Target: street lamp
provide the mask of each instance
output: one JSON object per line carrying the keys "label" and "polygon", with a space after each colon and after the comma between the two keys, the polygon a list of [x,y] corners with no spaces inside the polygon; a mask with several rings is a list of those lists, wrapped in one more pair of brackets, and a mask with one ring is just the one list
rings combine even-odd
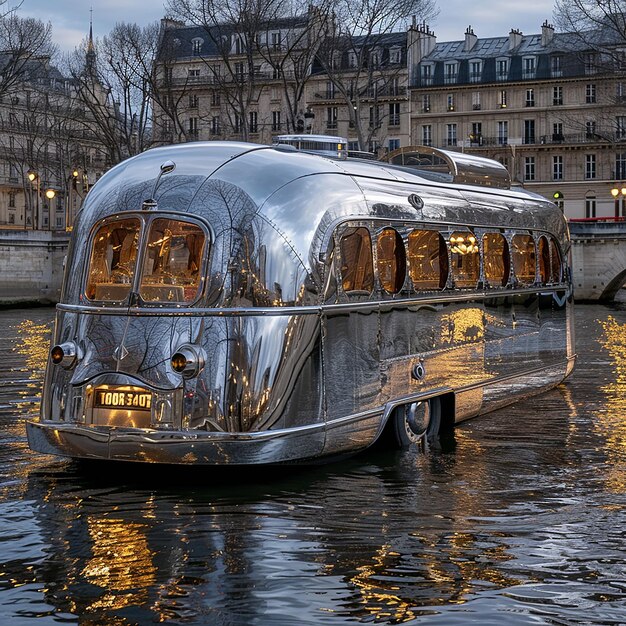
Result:
{"label": "street lamp", "polygon": [[622,217],[626,212],[624,209],[624,205],[626,196],[626,186],[621,185],[616,184],[611,190],[611,194],[614,199],[614,215],[617,220],[620,216],[620,197],[621,195],[622,209]]}
{"label": "street lamp", "polygon": [[31,184],[36,181],[36,192],[35,209],[33,213],[33,230],[38,230],[39,226],[39,219],[40,185],[40,178],[37,172],[33,170],[28,170],[27,176]]}

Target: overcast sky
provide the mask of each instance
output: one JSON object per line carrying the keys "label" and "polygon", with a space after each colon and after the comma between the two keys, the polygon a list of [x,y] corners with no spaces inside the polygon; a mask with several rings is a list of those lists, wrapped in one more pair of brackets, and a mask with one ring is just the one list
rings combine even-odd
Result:
{"label": "overcast sky", "polygon": [[[100,37],[108,33],[117,22],[135,22],[142,25],[159,20],[164,14],[162,0],[93,0],[85,2],[73,0],[23,0],[20,10],[21,15],[33,16],[52,23],[54,40],[64,52],[71,50],[85,37],[89,30],[90,6],[93,10],[94,37]],[[511,28],[517,28],[525,34],[539,33],[543,22],[547,19],[552,22],[552,4],[543,0],[482,0],[475,2],[464,0],[439,0],[440,15],[430,26],[439,41],[462,40],[466,29],[470,24],[478,38],[508,35]],[[18,0],[8,0],[15,5]]]}

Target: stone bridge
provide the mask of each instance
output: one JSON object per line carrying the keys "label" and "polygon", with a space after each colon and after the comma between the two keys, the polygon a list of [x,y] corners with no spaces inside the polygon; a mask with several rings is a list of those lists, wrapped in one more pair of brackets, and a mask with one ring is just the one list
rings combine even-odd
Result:
{"label": "stone bridge", "polygon": [[626,220],[618,218],[601,218],[585,220],[570,220],[569,224],[572,241],[572,267],[575,301],[611,301],[626,281]]}

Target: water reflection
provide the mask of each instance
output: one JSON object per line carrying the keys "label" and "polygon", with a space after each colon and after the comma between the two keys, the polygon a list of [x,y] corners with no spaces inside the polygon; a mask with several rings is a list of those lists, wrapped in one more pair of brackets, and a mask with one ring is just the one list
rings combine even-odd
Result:
{"label": "water reflection", "polygon": [[603,332],[600,341],[611,359],[612,371],[608,381],[600,388],[606,396],[605,404],[595,412],[594,426],[602,436],[603,448],[607,455],[607,459],[610,466],[606,479],[607,488],[618,494],[626,494],[626,323],[619,323],[614,316],[610,316],[605,320],[600,322]]}
{"label": "water reflection", "polygon": [[[455,450],[446,454],[368,452],[359,458],[323,467],[266,471],[177,471],[131,465],[120,468],[58,461],[29,453],[24,442],[22,409],[0,412],[0,431],[6,440],[0,454],[0,614],[9,623],[136,624],[316,624],[359,623],[518,624],[541,623],[594,624],[623,623],[626,583],[623,565],[624,489],[624,402],[626,313],[618,310],[609,315],[603,307],[591,307],[580,314],[579,368],[572,382],[532,400],[468,422],[457,430]],[[28,351],[24,337],[37,337],[48,321],[25,314],[25,326],[0,315],[0,335],[14,333],[10,349],[5,339],[2,355],[14,355],[13,371],[24,371],[22,389],[34,383],[46,357]],[[453,319],[455,330],[471,336],[480,326],[476,317]],[[1,372],[0,378],[11,379],[12,372]]]}

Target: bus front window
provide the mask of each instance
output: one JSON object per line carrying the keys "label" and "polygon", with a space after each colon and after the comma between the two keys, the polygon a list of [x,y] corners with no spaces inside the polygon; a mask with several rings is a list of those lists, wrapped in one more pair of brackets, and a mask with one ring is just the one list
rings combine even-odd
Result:
{"label": "bus front window", "polygon": [[201,228],[195,224],[171,219],[156,219],[151,224],[144,261],[139,295],[145,302],[174,303],[187,303],[195,301],[200,294],[202,261],[205,242],[205,235]]}
{"label": "bus front window", "polygon": [[101,226],[94,237],[90,259],[86,294],[88,299],[102,301],[122,301],[126,299],[131,288],[135,272],[135,267],[137,256],[137,247],[141,225],[139,220],[135,218],[112,221]]}

